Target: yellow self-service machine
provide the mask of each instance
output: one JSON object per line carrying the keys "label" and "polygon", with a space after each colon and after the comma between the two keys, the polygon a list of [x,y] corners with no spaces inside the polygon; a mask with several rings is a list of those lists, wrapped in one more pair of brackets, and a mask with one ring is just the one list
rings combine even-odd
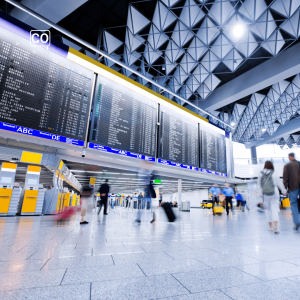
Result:
{"label": "yellow self-service machine", "polygon": [[16,215],[17,211],[18,204],[20,196],[20,191],[19,187],[14,187],[15,177],[17,168],[17,164],[11,163],[3,162],[1,166],[0,177],[0,216],[11,215]]}
{"label": "yellow self-service machine", "polygon": [[28,165],[25,181],[25,184],[22,192],[21,197],[19,204],[18,212],[22,215],[41,215],[43,207],[44,201],[45,190],[42,188],[40,188],[39,179],[40,177],[41,167],[39,166]]}

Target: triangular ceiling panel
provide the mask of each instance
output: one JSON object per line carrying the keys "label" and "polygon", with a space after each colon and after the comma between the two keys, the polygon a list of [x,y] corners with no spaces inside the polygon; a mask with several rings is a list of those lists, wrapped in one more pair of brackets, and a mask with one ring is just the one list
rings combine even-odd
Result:
{"label": "triangular ceiling panel", "polygon": [[209,45],[212,41],[220,32],[220,31],[216,25],[208,18],[210,17],[206,17],[200,27],[197,33],[198,38],[206,45]]}
{"label": "triangular ceiling panel", "polygon": [[137,33],[147,26],[150,22],[147,18],[143,16],[140,12],[131,5],[130,6],[128,17],[129,20],[130,18],[130,22],[126,24],[131,24],[129,25],[128,25],[134,35],[135,34]]}
{"label": "triangular ceiling panel", "polygon": [[186,26],[190,28],[194,26],[199,22],[205,17],[205,14],[204,13],[196,3],[192,0],[186,0],[185,4],[182,10],[179,18]]}
{"label": "triangular ceiling panel", "polygon": [[108,54],[110,54],[119,48],[123,43],[108,32],[106,31],[104,31],[105,41],[107,49]]}

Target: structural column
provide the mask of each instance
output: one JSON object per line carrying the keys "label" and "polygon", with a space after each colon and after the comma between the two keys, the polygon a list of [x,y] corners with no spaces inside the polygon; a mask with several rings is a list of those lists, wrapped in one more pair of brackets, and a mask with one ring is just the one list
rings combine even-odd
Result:
{"label": "structural column", "polygon": [[251,150],[251,160],[252,164],[257,164],[257,156],[256,147],[254,146],[250,148]]}
{"label": "structural column", "polygon": [[182,204],[182,194],[181,196],[182,188],[182,179],[178,179],[178,204],[179,210],[181,210]]}

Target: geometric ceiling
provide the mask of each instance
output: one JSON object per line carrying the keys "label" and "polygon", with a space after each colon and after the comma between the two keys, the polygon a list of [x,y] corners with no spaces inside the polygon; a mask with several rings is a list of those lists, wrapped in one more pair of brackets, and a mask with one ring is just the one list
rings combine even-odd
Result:
{"label": "geometric ceiling", "polygon": [[[104,50],[113,57],[123,63],[166,88],[197,105],[199,101],[205,99],[212,91],[225,82],[227,77],[236,72],[245,64],[251,65],[251,61],[269,59],[277,55],[297,40],[300,34],[299,23],[299,0],[278,0],[272,1],[256,0],[234,1],[161,0],[157,1],[153,14],[147,18],[132,4],[128,4],[127,20],[125,26],[126,33],[122,39],[115,37],[112,33],[115,28],[103,29],[103,36]],[[159,90],[145,79],[140,78],[109,60],[105,59],[106,64],[148,87],[183,105],[179,99],[165,92]],[[243,141],[249,140],[251,131],[243,127],[239,132],[243,131],[243,135],[236,133],[236,139]],[[276,126],[269,124],[267,130],[271,133],[276,130]],[[219,116],[230,124],[232,117],[228,116]],[[253,105],[257,105],[256,100],[259,96],[253,95]],[[246,121],[244,126],[250,125]],[[235,113],[240,113],[238,108]],[[257,123],[258,117],[253,122]]]}
{"label": "geometric ceiling", "polygon": [[[289,80],[283,80],[272,85],[266,95],[258,93],[253,93],[247,106],[239,104],[235,104],[231,121],[235,123],[237,128],[233,134],[233,141],[244,143],[259,139],[266,133],[272,136],[281,125],[284,125],[293,118],[300,116],[300,74],[298,74]],[[281,146],[285,146],[280,138],[277,142],[281,141]],[[291,138],[289,142],[293,142]]]}

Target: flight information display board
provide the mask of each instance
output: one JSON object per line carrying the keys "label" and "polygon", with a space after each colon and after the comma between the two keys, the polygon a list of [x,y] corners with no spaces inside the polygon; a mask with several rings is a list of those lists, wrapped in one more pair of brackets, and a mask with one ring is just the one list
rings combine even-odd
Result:
{"label": "flight information display board", "polygon": [[199,167],[199,153],[198,130],[198,123],[192,120],[186,118],[182,115],[178,113],[171,111],[167,107],[161,106],[160,136],[159,137],[159,150],[158,157],[165,160],[182,164]]}
{"label": "flight information display board", "polygon": [[[157,103],[123,86],[103,77],[98,75],[93,106],[93,110],[92,123],[90,135],[90,142],[96,143],[102,145],[145,155],[155,157],[156,147],[156,134],[158,107]],[[93,148],[100,149],[96,147],[93,143]]]}
{"label": "flight information display board", "polygon": [[92,89],[93,73],[61,56],[50,51],[45,48],[37,46],[32,46],[29,41],[2,28],[0,30],[0,121],[7,123],[26,127],[31,129],[41,131],[34,135],[42,137],[44,132],[60,135],[71,138],[70,140],[75,139],[83,141],[85,137],[89,111],[90,99],[90,94]]}
{"label": "flight information display board", "polygon": [[222,134],[210,128],[200,124],[200,148],[201,152],[200,157],[200,167],[211,170],[220,172],[227,173],[226,152],[226,144],[225,135]]}

